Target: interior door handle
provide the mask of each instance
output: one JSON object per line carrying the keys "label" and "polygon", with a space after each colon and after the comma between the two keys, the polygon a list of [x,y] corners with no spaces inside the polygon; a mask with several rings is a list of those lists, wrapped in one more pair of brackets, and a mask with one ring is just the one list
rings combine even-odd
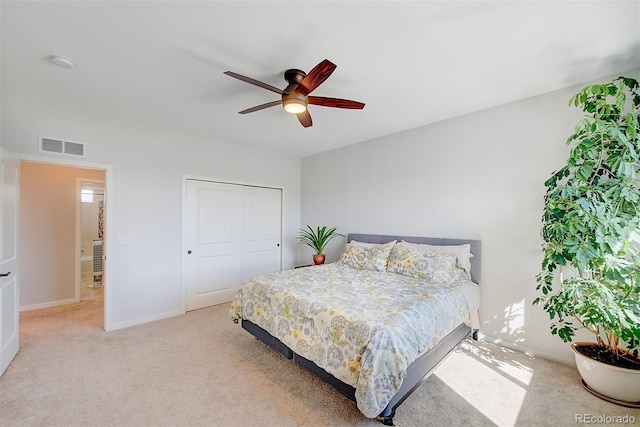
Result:
{"label": "interior door handle", "polygon": [[0,273],[0,277],[6,277],[10,275],[11,273],[12,272],[8,272],[6,273]]}

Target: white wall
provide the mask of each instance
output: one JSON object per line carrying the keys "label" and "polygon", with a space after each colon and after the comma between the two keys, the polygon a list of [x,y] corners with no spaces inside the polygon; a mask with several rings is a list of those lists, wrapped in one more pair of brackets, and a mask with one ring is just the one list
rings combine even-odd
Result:
{"label": "white wall", "polygon": [[[483,249],[481,296],[481,331],[488,339],[504,341],[507,345],[523,350],[531,350],[548,358],[573,363],[569,347],[550,334],[547,314],[539,307],[532,307],[541,259],[540,221],[543,204],[544,182],[552,172],[564,165],[568,152],[565,142],[582,113],[568,106],[569,99],[581,86],[532,98],[302,159],[302,224],[324,224],[337,227],[343,233],[354,232],[482,239]],[[331,261],[339,256],[339,247],[333,246],[333,252],[327,252]]]}
{"label": "white wall", "polygon": [[47,156],[37,153],[38,135],[87,143],[87,163],[111,165],[113,173],[113,187],[105,189],[112,202],[106,209],[112,211],[113,222],[106,224],[107,234],[132,236],[132,245],[115,245],[111,253],[112,271],[107,271],[112,305],[110,328],[122,327],[177,314],[181,309],[181,243],[182,186],[183,174],[228,181],[283,187],[283,268],[293,267],[297,248],[294,235],[299,226],[300,206],[300,159],[277,153],[210,139],[153,124],[146,124],[107,115],[91,115],[82,110],[71,110],[58,100],[35,99],[13,93],[10,88],[2,87],[2,146],[10,152],[30,156]]}

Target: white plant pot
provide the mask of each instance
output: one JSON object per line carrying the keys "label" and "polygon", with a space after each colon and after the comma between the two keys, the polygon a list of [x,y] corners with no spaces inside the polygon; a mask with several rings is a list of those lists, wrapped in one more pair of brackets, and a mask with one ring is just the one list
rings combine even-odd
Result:
{"label": "white plant pot", "polygon": [[595,345],[594,343],[582,342],[578,342],[571,345],[579,373],[589,389],[603,396],[626,406],[631,406],[640,405],[640,371],[613,366],[592,359],[582,354],[575,349],[576,345]]}

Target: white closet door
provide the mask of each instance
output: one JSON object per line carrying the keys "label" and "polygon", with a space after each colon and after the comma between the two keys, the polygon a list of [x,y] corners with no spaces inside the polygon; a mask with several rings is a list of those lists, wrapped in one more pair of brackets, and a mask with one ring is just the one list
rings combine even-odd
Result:
{"label": "white closet door", "polygon": [[232,299],[242,279],[242,186],[199,181],[187,180],[187,188],[186,209],[187,213],[186,242],[187,251],[185,260],[186,310],[192,310],[226,302]]}
{"label": "white closet door", "polygon": [[243,263],[244,267],[243,282],[249,280],[255,276],[281,270],[281,252],[280,248],[281,230],[281,190],[269,188],[251,187],[244,187],[245,222],[244,255]]}
{"label": "white closet door", "polygon": [[183,272],[185,291],[185,307],[187,311],[231,301],[241,285],[255,275],[279,270],[281,261],[280,241],[281,227],[281,190],[195,180],[187,180],[185,202]]}

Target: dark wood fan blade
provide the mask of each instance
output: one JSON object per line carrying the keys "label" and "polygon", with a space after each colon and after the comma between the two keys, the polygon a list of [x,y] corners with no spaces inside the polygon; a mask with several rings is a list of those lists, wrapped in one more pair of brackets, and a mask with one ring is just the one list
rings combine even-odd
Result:
{"label": "dark wood fan blade", "polygon": [[306,110],[302,113],[297,114],[298,119],[302,125],[306,128],[312,126],[312,119],[308,111],[309,110]]}
{"label": "dark wood fan blade", "polygon": [[295,91],[306,96],[310,93],[326,80],[333,72],[337,66],[326,59],[316,65],[303,79]]}
{"label": "dark wood fan blade", "polygon": [[365,104],[357,101],[335,98],[322,97],[308,96],[308,103],[310,104],[328,107],[340,108],[349,109],[364,109]]}
{"label": "dark wood fan blade", "polygon": [[256,106],[250,108],[239,112],[239,114],[245,114],[250,113],[261,110],[271,107],[279,105],[281,105],[282,101],[280,100],[276,100],[278,101],[274,101]]}
{"label": "dark wood fan blade", "polygon": [[268,84],[259,81],[252,78],[241,75],[234,72],[229,71],[225,71],[224,74],[235,78],[240,80],[263,88],[282,95],[283,94],[283,90]]}

